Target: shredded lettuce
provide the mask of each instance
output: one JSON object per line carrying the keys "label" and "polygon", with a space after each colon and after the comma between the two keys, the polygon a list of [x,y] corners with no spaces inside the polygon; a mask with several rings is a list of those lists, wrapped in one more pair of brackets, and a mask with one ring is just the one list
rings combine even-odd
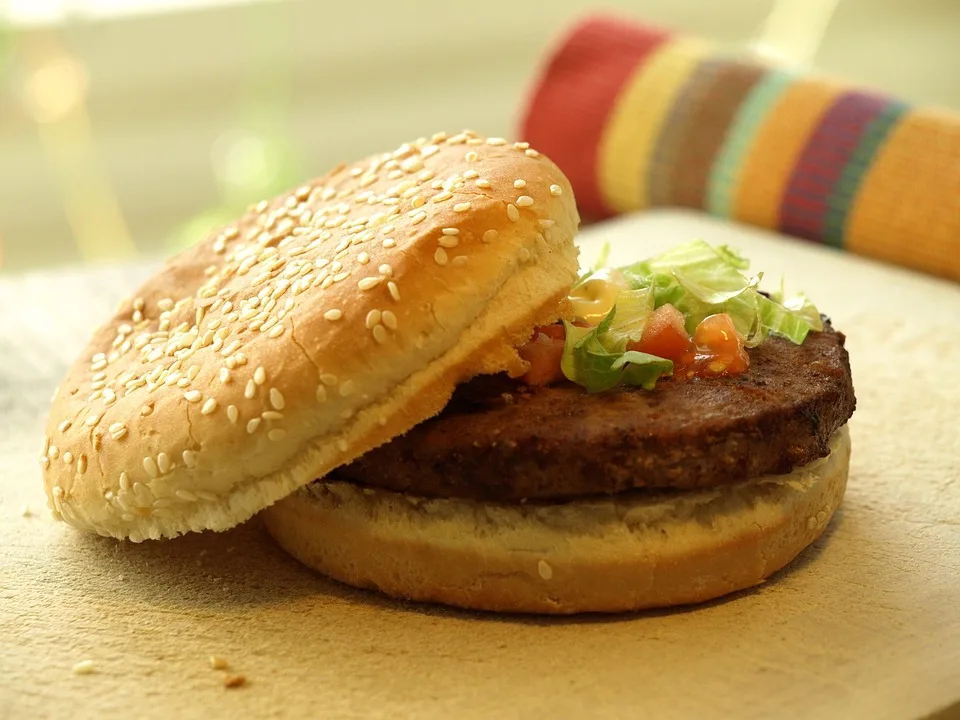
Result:
{"label": "shredded lettuce", "polygon": [[672,374],[674,364],[668,360],[644,353],[626,350],[627,338],[612,331],[617,312],[615,306],[597,327],[579,327],[566,322],[566,337],[561,369],[568,379],[581,385],[590,393],[602,392],[622,383],[652,390],[660,376]]}
{"label": "shredded lettuce", "polygon": [[[627,349],[630,340],[639,340],[650,312],[665,304],[671,304],[683,314],[687,331],[691,334],[705,317],[720,313],[728,314],[748,347],[756,347],[771,333],[801,345],[809,332],[823,330],[820,312],[803,293],[787,297],[782,287],[768,296],[758,290],[763,274],[747,275],[751,263],[736,250],[722,245],[716,247],[697,239],[647,259],[618,269],[630,282],[630,289],[620,292],[612,310],[597,327],[587,328],[566,324],[567,336],[561,365],[565,376],[592,392],[601,392],[621,383],[652,389],[660,378],[673,374],[672,361]],[[606,260],[608,249],[606,245],[597,264],[580,278],[578,285],[599,269]]]}

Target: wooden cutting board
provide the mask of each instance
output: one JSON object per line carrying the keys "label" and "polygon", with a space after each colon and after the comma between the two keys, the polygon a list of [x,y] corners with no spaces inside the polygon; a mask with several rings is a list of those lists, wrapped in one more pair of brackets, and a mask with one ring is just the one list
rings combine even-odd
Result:
{"label": "wooden cutting board", "polygon": [[[284,556],[255,521],[233,531],[137,545],[88,536],[52,521],[46,512],[37,464],[47,399],[89,331],[115,301],[133,288],[152,266],[54,272],[0,280],[0,718],[542,718],[908,718],[960,716],[960,498],[960,287],[811,246],[674,212],[630,218],[591,228],[583,237],[585,263],[609,240],[617,264],[694,237],[740,246],[775,286],[784,271],[790,288],[806,290],[848,336],[859,406],[851,425],[854,453],[847,499],[825,536],[788,569],[761,587],[697,608],[610,618],[534,619],[489,616],[398,603],[324,580]],[[226,659],[229,670],[210,669],[211,654]],[[232,673],[247,680],[241,687],[224,687]],[[75,674],[74,665],[89,660],[91,674]]]}

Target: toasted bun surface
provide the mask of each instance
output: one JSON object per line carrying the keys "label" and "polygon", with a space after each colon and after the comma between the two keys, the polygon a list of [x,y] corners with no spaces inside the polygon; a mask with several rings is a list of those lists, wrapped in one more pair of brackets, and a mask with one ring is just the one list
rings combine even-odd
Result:
{"label": "toasted bun surface", "polygon": [[449,138],[439,135],[335,171],[295,191],[251,208],[240,220],[169,261],[99,329],[58,390],[47,426],[41,464],[50,504],[57,516],[80,529],[137,541],[208,529],[225,530],[297,489],[440,411],[457,383],[477,374],[526,369],[513,347],[525,341],[534,325],[555,320],[579,267],[573,239],[579,220],[569,183],[551,162],[525,146],[463,133]]}
{"label": "toasted bun surface", "polygon": [[846,425],[831,438],[831,454],[785,475],[768,476],[712,489],[688,490],[672,494],[636,492],[612,497],[550,505],[485,503],[467,499],[426,499],[340,482],[315,482],[265,511],[267,528],[282,546],[304,563],[340,581],[398,597],[488,611],[560,614],[625,611],[702,602],[755,585],[789,563],[822,533],[844,497],[851,449]]}

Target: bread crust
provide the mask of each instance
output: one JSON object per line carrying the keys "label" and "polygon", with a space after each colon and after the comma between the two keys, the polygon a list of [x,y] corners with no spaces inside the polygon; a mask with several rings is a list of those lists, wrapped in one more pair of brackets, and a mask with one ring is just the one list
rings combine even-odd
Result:
{"label": "bread crust", "polygon": [[53,402],[40,461],[50,504],[56,516],[81,529],[136,541],[207,529],[226,530],[273,502],[440,411],[457,384],[478,373],[521,373],[525,367],[515,350],[537,323],[555,320],[579,266],[573,239],[579,221],[571,188],[555,165],[526,146],[464,133],[421,140],[334,171],[276,199],[253,206],[236,224],[219,230],[162,266],[99,330],[67,374]]}
{"label": "bread crust", "polygon": [[265,511],[266,527],[281,546],[305,564],[333,578],[355,586],[375,589],[395,597],[488,611],[547,614],[608,613],[698,603],[758,584],[785,566],[822,534],[845,494],[851,446],[846,425],[831,437],[829,455],[783,475],[767,476],[721,487],[665,493],[639,491],[608,498],[553,504],[497,504],[464,499],[427,499],[341,482],[315,482]]}

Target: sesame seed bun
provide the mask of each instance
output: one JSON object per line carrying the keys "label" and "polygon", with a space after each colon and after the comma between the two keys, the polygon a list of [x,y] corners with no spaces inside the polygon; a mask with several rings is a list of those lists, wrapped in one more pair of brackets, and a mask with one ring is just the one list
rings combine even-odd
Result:
{"label": "sesame seed bun", "polygon": [[441,411],[457,384],[481,372],[520,374],[527,368],[515,350],[538,324],[556,320],[579,267],[573,239],[579,221],[570,185],[554,164],[527,146],[467,134],[437,135],[335,171],[285,195],[251,208],[242,218],[169,261],[97,331],[55,395],[40,461],[50,504],[56,516],[81,529],[136,541],[232,527],[293,491]]}
{"label": "sesame seed bun", "polygon": [[784,475],[768,476],[721,487],[669,493],[645,491],[553,504],[497,504],[465,499],[427,499],[341,482],[316,481],[266,511],[267,528],[283,547],[302,562],[337,580],[356,586],[376,589],[396,597],[489,611],[558,614],[625,611],[702,602],[758,584],[789,563],[823,532],[845,494],[851,445],[846,425],[831,438],[829,455]]}

